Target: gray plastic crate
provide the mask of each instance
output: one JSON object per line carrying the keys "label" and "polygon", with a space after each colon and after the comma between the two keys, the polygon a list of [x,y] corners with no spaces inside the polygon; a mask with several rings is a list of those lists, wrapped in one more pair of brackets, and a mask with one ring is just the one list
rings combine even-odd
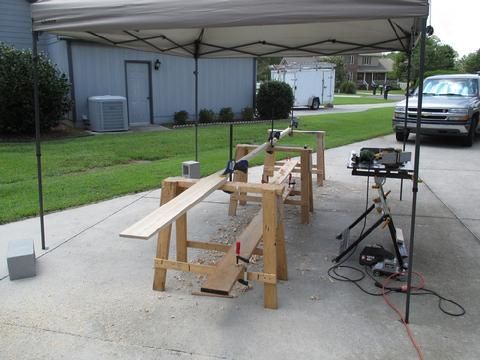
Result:
{"label": "gray plastic crate", "polygon": [[10,280],[22,279],[23,278],[32,277],[36,275],[36,261],[33,240],[22,239],[20,240],[13,240],[9,241],[7,256],[7,263]]}

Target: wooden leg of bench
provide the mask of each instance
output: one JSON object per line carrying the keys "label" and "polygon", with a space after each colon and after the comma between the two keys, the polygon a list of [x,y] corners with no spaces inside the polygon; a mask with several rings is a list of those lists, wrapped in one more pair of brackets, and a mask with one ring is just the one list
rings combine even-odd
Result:
{"label": "wooden leg of bench", "polygon": [[176,220],[176,257],[177,261],[186,262],[188,261],[187,243],[187,214],[185,213]]}
{"label": "wooden leg of bench", "polygon": [[310,166],[310,162],[311,156],[310,152],[305,151],[301,153],[301,223],[305,224],[309,223],[310,201],[310,188],[309,181],[311,181],[311,171],[309,170]]}
{"label": "wooden leg of bench", "polygon": [[[235,216],[238,204],[242,205],[246,205],[245,193],[235,193],[230,196],[229,210],[228,211],[229,216]],[[240,171],[235,171],[233,177],[233,181],[238,182],[248,182],[248,169],[246,174]],[[248,154],[248,149],[246,148],[237,146],[236,150],[236,154],[235,158],[237,160]]]}
{"label": "wooden leg of bench", "polygon": [[310,155],[309,172],[308,180],[309,184],[309,208],[310,212],[312,212],[314,211],[313,202],[313,183],[312,174],[313,176],[312,169],[312,164],[311,155]]}
{"label": "wooden leg of bench", "polygon": [[[263,196],[263,229],[264,263],[264,273],[276,274],[277,270],[277,256],[276,241],[277,219],[277,197],[273,191],[264,191]],[[270,284],[264,283],[264,308],[275,309],[277,308],[277,289],[276,284]]]}
{"label": "wooden leg of bench", "polygon": [[281,199],[277,198],[277,222],[276,237],[277,259],[277,278],[280,280],[288,280],[288,268],[287,261],[286,248],[284,228],[284,217],[283,204]]}
{"label": "wooden leg of bench", "polygon": [[268,179],[274,175],[275,159],[275,151],[270,152],[272,153],[265,153],[264,167],[263,169],[262,180],[264,183],[268,183]]}
{"label": "wooden leg of bench", "polygon": [[[170,243],[171,233],[171,224],[159,232],[157,242],[156,258],[164,259],[168,259]],[[176,194],[176,189],[177,185],[175,181],[163,181],[162,187],[160,205],[162,205],[174,198]],[[153,290],[161,291],[165,291],[166,273],[166,269],[155,268],[154,273]]]}
{"label": "wooden leg of bench", "polygon": [[317,135],[317,150],[316,154],[317,174],[317,185],[319,186],[323,186],[323,182],[325,179],[325,166],[324,151],[325,147],[324,138],[325,133],[323,132],[318,132]]}

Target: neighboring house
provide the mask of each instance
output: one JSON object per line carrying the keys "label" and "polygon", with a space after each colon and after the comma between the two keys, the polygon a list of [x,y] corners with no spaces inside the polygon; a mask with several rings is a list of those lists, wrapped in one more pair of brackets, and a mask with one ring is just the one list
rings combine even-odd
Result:
{"label": "neighboring house", "polygon": [[[381,54],[366,54],[364,55],[344,55],[343,58],[345,72],[349,80],[354,81],[358,88],[370,88],[373,84],[380,85],[384,85],[391,82],[388,78],[388,73],[393,71],[394,62],[392,59],[385,57]],[[313,57],[286,57],[282,58],[280,65],[312,67],[319,66],[323,62],[325,62],[325,58],[320,56]]]}
{"label": "neighboring house", "polygon": [[[172,121],[174,112],[186,110],[193,119],[194,111],[194,59],[148,52],[144,52],[85,42],[59,38],[49,34],[44,34],[40,37],[39,46],[68,78],[72,84],[71,94],[75,104],[72,117],[77,126],[83,126],[83,121],[88,115],[88,97],[103,95],[119,95],[127,98],[129,125],[159,124]],[[237,115],[244,108],[253,106],[254,102],[256,78],[256,59],[199,59],[199,110],[203,108],[211,109],[217,112],[223,107],[231,107]],[[30,48],[32,43],[30,11],[30,4],[24,0],[0,0],[0,41],[10,44],[18,48]]]}
{"label": "neighboring house", "polygon": [[345,70],[349,80],[356,82],[358,88],[368,88],[372,86],[372,84],[383,85],[389,83],[387,74],[393,70],[394,61],[392,59],[385,57],[381,54],[361,54],[359,55],[347,55],[343,57],[344,60]]}

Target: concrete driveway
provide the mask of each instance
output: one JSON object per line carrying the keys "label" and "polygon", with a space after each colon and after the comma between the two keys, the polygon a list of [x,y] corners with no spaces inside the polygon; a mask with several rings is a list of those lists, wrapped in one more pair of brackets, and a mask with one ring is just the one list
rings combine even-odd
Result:
{"label": "concrete driveway", "polygon": [[[423,136],[422,139],[420,176],[429,188],[479,240],[480,238],[480,162],[480,135],[471,148],[463,147],[460,138],[444,137],[433,137]],[[413,149],[415,137],[414,134],[408,142],[408,147]]]}
{"label": "concrete driveway", "polygon": [[[169,272],[166,293],[151,291],[154,242],[119,238],[118,232],[158,207],[159,190],[129,196],[48,215],[46,221],[49,250],[38,259],[38,276],[13,282],[5,278],[0,281],[0,359],[310,359],[415,359],[416,355],[396,314],[378,297],[367,296],[351,284],[333,280],[326,275],[332,258],[339,251],[335,236],[364,210],[366,198],[366,178],[352,176],[345,166],[350,151],[366,146],[391,146],[397,144],[392,135],[326,151],[327,179],[325,186],[314,189],[315,203],[311,224],[300,225],[298,208],[286,207],[286,233],[289,279],[278,284],[279,310],[263,310],[263,291],[259,283],[245,293],[240,286],[235,289],[236,298],[228,299],[191,296],[191,291],[199,288],[200,278],[190,274]],[[477,184],[464,180],[478,177],[479,166],[471,166],[470,161],[479,150],[480,143],[470,149],[443,144],[438,140],[428,140],[422,151],[422,177],[425,181],[420,187],[417,217],[414,268],[425,276],[427,287],[461,303],[468,310],[464,317],[449,317],[441,312],[433,296],[412,296],[411,328],[427,359],[480,359],[478,332],[480,326],[480,266],[480,243],[470,230],[477,231],[480,218],[475,206]],[[228,196],[218,191],[189,212],[189,238],[225,242],[234,239],[237,232],[258,209],[256,205],[243,206],[235,219],[227,216]],[[390,204],[396,225],[402,228],[408,239],[411,205],[411,182],[405,182],[404,200],[399,202],[399,180],[387,180],[386,188],[391,189]],[[37,219],[0,226],[0,241],[4,242],[13,237],[30,237],[39,242]],[[390,245],[386,231],[376,230],[364,243]],[[216,255],[190,252],[188,258],[211,261]],[[391,299],[402,309],[405,300],[403,294],[392,294]],[[368,278],[360,284],[371,291],[379,291]],[[349,260],[348,265],[358,266],[358,253]],[[259,168],[253,168],[251,173],[259,176]],[[446,304],[450,311],[458,310]]]}

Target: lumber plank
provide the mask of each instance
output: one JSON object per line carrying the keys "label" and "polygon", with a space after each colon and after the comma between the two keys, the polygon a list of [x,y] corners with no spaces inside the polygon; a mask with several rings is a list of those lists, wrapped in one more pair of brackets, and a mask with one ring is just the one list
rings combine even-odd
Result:
{"label": "lumber plank", "polygon": [[[187,240],[187,245],[189,248],[193,248],[205,250],[222,252],[226,253],[230,249],[231,245],[208,242],[191,240]],[[263,254],[263,250],[259,248],[256,248],[253,253],[254,255],[258,255],[262,256]]]}
{"label": "lumber plank", "polygon": [[[228,294],[233,286],[239,275],[242,271],[243,266],[236,266],[236,259],[235,248],[233,245],[230,249],[218,264],[215,272],[209,276],[207,280],[201,289],[201,291],[219,294]],[[263,231],[262,213],[259,212],[238,239],[241,244],[241,256],[245,258],[250,258],[256,248],[258,243],[262,237]],[[272,179],[272,184],[279,185],[287,179],[290,173],[299,163],[299,159],[291,159],[286,162]],[[281,274],[285,277],[286,270]]]}
{"label": "lumber plank", "polygon": [[[206,281],[201,288],[202,292],[214,293],[224,295],[229,293],[236,281],[244,270],[243,264],[236,266],[236,249],[234,244],[221,260],[217,263],[215,271],[209,275]],[[236,241],[241,242],[240,255],[245,258],[250,258],[256,248],[258,243],[262,237],[263,227],[262,214],[260,211],[252,220]]]}
{"label": "lumber plank", "polygon": [[[193,186],[189,188],[183,193],[151,213],[119,234],[121,237],[125,237],[143,239],[148,239],[154,234],[170,224],[196,204],[200,202],[214,191],[222,187],[227,182],[227,178],[222,175],[223,170],[201,179]],[[272,146],[269,140],[238,160],[249,160],[264,150]],[[287,128],[281,132],[278,140],[274,139],[273,143],[275,143],[280,139],[291,132],[291,128]]]}
{"label": "lumber plank", "polygon": [[187,272],[193,272],[201,274],[211,274],[215,270],[215,266],[209,265],[182,262],[180,261],[169,260],[158,258],[154,258],[154,267],[160,269],[169,269]]}
{"label": "lumber plank", "polygon": [[277,173],[276,173],[270,181],[274,184],[280,184],[284,182],[289,176],[289,175],[299,163],[299,159],[291,159],[287,161],[286,161],[284,165],[280,168],[279,168]]}
{"label": "lumber plank", "polygon": [[[223,185],[218,189],[224,190],[230,192],[235,192],[262,193],[266,190],[275,191],[277,195],[282,193],[283,187],[279,185],[273,184],[263,184],[249,183],[239,182],[231,181],[233,182],[228,182]],[[192,179],[178,178],[174,177],[172,178],[168,178],[168,180],[176,180],[178,188],[190,188],[198,182],[198,179]]]}
{"label": "lumber plank", "polygon": [[217,172],[198,181],[195,185],[190,187],[181,194],[160,207],[139,221],[120,233],[120,237],[126,237],[142,239],[148,239],[154,234],[168,225],[184,214],[188,210],[201,201],[217,189],[222,187],[228,179]]}
{"label": "lumber plank", "polygon": [[[171,260],[168,260],[156,258],[154,261],[154,267],[162,269],[168,269],[180,271],[197,273],[207,275],[213,273],[215,270],[215,266],[193,263],[189,263]],[[264,282],[262,283],[275,284],[277,281],[277,276],[273,274],[257,272],[247,272],[247,280],[249,281]],[[238,278],[243,278],[244,273],[244,269],[242,267]]]}
{"label": "lumber plank", "polygon": [[[258,146],[252,151],[246,155],[240,158],[238,161],[243,160],[248,160],[254,157],[265,150],[271,147],[272,144],[268,141]],[[274,144],[288,134],[290,134],[292,130],[291,128],[287,128],[283,130],[280,133],[279,140],[275,139],[271,142]]]}

